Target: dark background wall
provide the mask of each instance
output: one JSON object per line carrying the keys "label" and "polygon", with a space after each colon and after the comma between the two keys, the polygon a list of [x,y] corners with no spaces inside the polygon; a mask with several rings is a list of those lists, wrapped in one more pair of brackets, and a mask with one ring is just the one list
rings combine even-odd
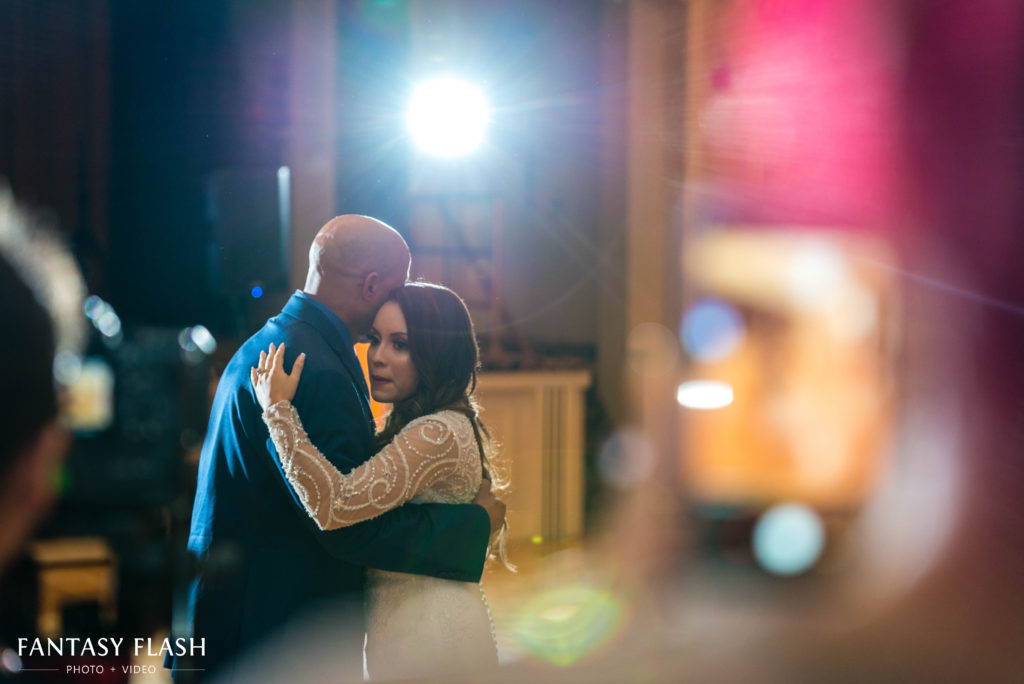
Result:
{"label": "dark background wall", "polygon": [[[223,168],[275,169],[285,163],[289,134],[299,122],[289,104],[289,64],[295,3],[196,0],[162,3],[2,0],[0,12],[11,20],[0,34],[0,168],[19,200],[53,212],[61,230],[71,237],[93,291],[111,301],[128,324],[188,325],[202,323],[220,332],[238,333],[230,302],[213,289],[208,263],[214,234],[206,213],[206,177]],[[478,78],[496,106],[485,171],[506,202],[505,291],[512,316],[540,346],[592,346],[596,332],[600,206],[598,161],[605,132],[603,107],[612,84],[602,83],[600,72],[604,26],[602,3],[381,3],[338,2],[337,101],[311,105],[333,107],[337,117],[337,211],[373,214],[405,230],[407,224],[410,147],[404,136],[403,109],[414,79],[441,63]]]}

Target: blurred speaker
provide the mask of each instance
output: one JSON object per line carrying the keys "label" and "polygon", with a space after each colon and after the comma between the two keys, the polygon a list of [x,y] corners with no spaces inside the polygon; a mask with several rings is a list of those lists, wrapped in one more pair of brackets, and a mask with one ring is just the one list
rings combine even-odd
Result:
{"label": "blurred speaker", "polygon": [[212,229],[212,241],[209,261],[212,289],[219,294],[231,297],[261,297],[263,292],[283,291],[288,285],[290,237],[290,170],[284,166],[277,168],[240,168],[222,169],[209,174],[206,180],[206,213]]}

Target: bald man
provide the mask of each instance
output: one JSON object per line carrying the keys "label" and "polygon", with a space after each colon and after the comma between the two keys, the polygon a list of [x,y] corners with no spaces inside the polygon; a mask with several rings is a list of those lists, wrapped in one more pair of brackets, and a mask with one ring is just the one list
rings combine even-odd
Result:
{"label": "bald man", "polygon": [[199,681],[217,673],[221,682],[230,679],[232,666],[276,632],[315,613],[332,617],[332,642],[347,670],[333,673],[334,680],[361,680],[362,672],[364,567],[476,582],[480,579],[490,532],[502,523],[503,510],[485,490],[476,505],[407,505],[359,525],[328,532],[319,531],[287,483],[274,452],[249,380],[249,371],[270,343],[286,343],[288,368],[299,353],[307,353],[303,377],[293,401],[312,440],[341,471],[348,472],[371,456],[374,426],[364,379],[352,343],[367,331],[379,307],[407,278],[411,259],[406,243],[394,229],[372,218],[352,215],[335,217],[319,231],[310,249],[308,274],[304,290],[295,292],[282,311],[238,349],[220,379],[200,460],[188,548],[196,563],[188,598],[189,619],[173,626],[173,664],[175,681]]}

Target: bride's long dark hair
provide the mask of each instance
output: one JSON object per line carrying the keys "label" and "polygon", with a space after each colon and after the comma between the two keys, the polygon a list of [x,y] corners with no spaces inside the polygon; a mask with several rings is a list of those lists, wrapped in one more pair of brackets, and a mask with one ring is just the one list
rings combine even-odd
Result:
{"label": "bride's long dark hair", "polygon": [[[478,447],[484,477],[491,481],[492,490],[499,494],[507,488],[507,482],[496,471],[491,457],[494,445],[486,428],[479,417],[479,409],[473,397],[479,366],[479,350],[470,314],[462,298],[447,287],[425,282],[411,282],[396,290],[389,298],[398,304],[405,318],[411,359],[419,375],[419,381],[415,394],[394,403],[382,429],[376,436],[375,448],[379,450],[389,443],[411,420],[443,410],[452,410],[464,414],[471,422]],[[507,567],[506,547],[507,521],[492,547],[494,554]]]}

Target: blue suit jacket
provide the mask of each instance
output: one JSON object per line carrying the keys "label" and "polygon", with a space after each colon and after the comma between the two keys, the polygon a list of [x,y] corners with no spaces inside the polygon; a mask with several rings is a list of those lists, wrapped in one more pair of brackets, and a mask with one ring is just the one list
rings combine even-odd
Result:
{"label": "blue suit jacket", "polygon": [[352,527],[322,533],[304,510],[283,475],[251,387],[249,371],[270,343],[286,343],[286,369],[302,351],[308,356],[294,402],[312,442],[344,473],[372,456],[373,424],[365,382],[346,327],[305,295],[296,292],[281,311],[235,353],[220,379],[200,460],[188,548],[196,563],[188,599],[194,639],[205,638],[205,656],[173,662],[174,668],[199,668],[204,678],[233,661],[258,642],[312,608],[334,607],[340,620],[348,620],[349,636],[336,646],[352,671],[338,675],[359,680],[362,670],[362,597],[365,567],[476,582],[481,576],[489,534],[487,511],[476,505],[409,504]]}

